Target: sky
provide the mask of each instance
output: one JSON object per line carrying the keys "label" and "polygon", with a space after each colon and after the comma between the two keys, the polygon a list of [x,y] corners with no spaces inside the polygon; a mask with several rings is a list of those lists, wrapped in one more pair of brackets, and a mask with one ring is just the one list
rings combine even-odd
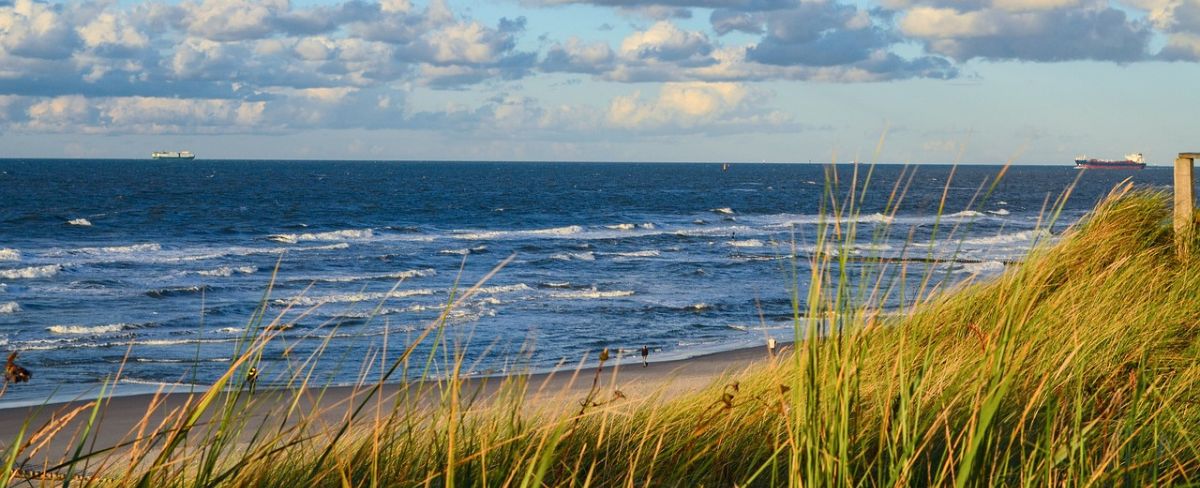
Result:
{"label": "sky", "polygon": [[1079,154],[1111,159],[1142,151],[1150,164],[1170,164],[1176,153],[1200,149],[1200,0],[404,0],[290,1],[203,0],[178,2],[0,0],[0,158],[145,158],[153,150],[191,150],[201,158],[411,160],[588,161],[843,162],[1069,164]]}

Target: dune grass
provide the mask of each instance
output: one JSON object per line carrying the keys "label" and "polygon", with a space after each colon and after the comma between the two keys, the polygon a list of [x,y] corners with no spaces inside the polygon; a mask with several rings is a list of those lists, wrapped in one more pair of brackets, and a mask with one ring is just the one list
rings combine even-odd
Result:
{"label": "dune grass", "polygon": [[[170,411],[154,410],[117,450],[91,444],[90,428],[105,400],[63,413],[53,425],[33,426],[8,444],[3,458],[10,468],[35,461],[69,477],[61,485],[194,486],[930,486],[1140,486],[1197,482],[1200,477],[1200,345],[1200,256],[1178,256],[1170,228],[1168,194],[1120,187],[1081,222],[994,279],[943,290],[905,290],[886,260],[858,268],[848,263],[856,229],[840,222],[865,186],[830,190],[829,221],[818,230],[804,290],[796,286],[795,328],[800,339],[788,353],[719,379],[707,388],[684,395],[626,395],[611,386],[612,363],[603,356],[579,373],[589,392],[561,403],[530,404],[528,391],[538,388],[515,376],[483,396],[457,375],[464,358],[445,338],[444,320],[430,325],[396,358],[379,357],[348,405],[320,409],[320,388],[250,394],[246,373],[278,330],[260,314],[252,321],[235,360],[213,389]],[[429,363],[414,362],[414,342],[437,344],[450,374],[401,385],[386,399],[380,386],[429,369]],[[920,297],[900,313],[883,314],[874,304],[893,292]],[[61,455],[38,452],[46,438],[70,434],[74,447]],[[298,387],[310,379],[320,353],[297,362],[291,379]],[[247,413],[273,411],[266,422]],[[456,295],[459,302],[474,293],[468,287]],[[846,275],[867,268],[856,281]]]}

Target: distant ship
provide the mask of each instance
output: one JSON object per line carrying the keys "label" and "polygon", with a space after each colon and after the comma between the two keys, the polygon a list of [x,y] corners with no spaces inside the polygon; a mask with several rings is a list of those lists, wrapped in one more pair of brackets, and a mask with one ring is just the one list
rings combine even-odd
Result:
{"label": "distant ship", "polygon": [[174,159],[191,160],[195,158],[195,155],[189,151],[155,151],[150,155],[154,159]]}
{"label": "distant ship", "polygon": [[1124,160],[1115,161],[1113,160],[1102,160],[1080,156],[1075,158],[1076,169],[1143,169],[1146,165],[1142,153],[1133,153],[1126,155]]}

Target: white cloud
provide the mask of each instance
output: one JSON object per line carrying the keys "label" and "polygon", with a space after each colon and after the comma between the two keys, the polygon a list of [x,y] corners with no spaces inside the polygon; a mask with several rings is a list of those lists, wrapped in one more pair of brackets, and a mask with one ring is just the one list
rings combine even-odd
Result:
{"label": "white cloud", "polygon": [[23,57],[47,59],[61,59],[70,55],[78,41],[74,31],[65,21],[55,7],[30,0],[18,0],[11,6],[0,6],[0,47],[12,54]]}
{"label": "white cloud", "polygon": [[749,91],[744,85],[733,83],[710,83],[689,82],[685,83],[663,83],[657,98],[650,100],[644,99],[639,92],[614,98],[609,105],[607,120],[614,126],[626,128],[651,128],[669,125],[687,127],[710,121],[739,109],[741,105],[749,96]]}

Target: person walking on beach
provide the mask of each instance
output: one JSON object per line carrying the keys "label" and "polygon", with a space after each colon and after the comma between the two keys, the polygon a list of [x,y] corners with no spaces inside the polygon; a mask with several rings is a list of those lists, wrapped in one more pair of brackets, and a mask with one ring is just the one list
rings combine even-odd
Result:
{"label": "person walking on beach", "polygon": [[648,360],[649,350],[647,345],[643,345],[641,349],[641,355],[643,362],[643,367],[648,367]]}

